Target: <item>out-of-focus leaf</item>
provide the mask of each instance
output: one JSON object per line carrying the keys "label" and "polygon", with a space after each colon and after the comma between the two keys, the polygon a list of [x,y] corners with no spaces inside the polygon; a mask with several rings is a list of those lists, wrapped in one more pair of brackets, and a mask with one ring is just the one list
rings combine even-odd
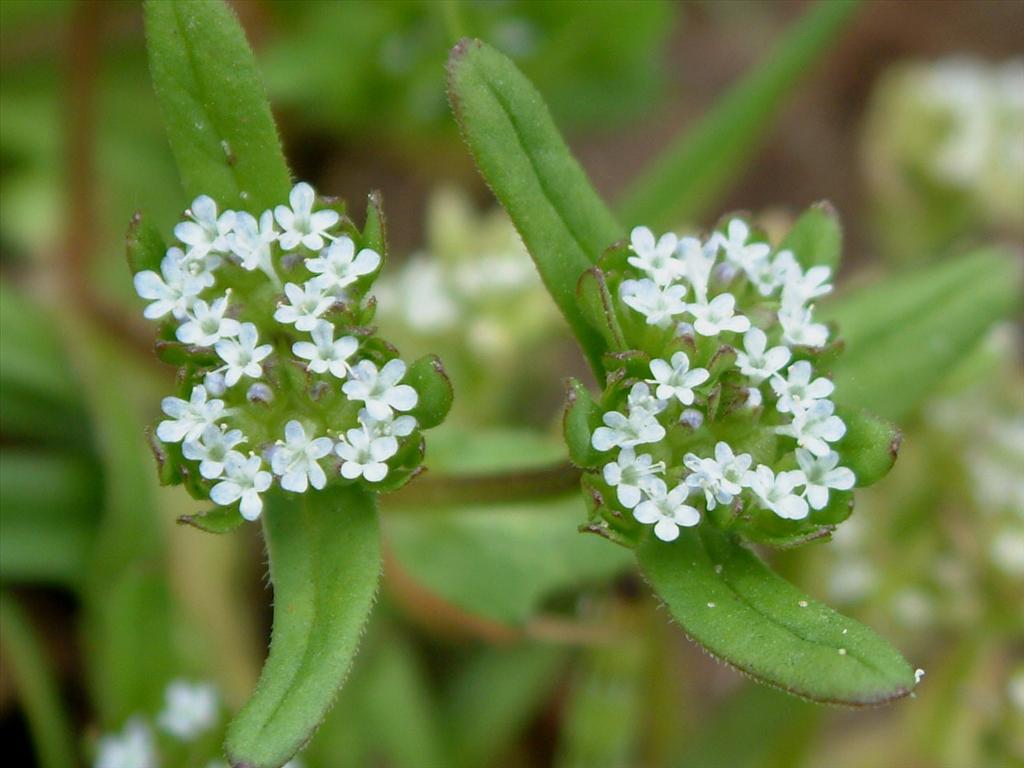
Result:
{"label": "out-of-focus leaf", "polygon": [[822,709],[769,688],[748,684],[731,696],[703,723],[697,740],[672,764],[678,768],[698,766],[702,768],[798,768],[814,744],[813,734],[823,714]]}
{"label": "out-of-focus leaf", "polygon": [[452,51],[447,69],[450,102],[465,141],[486,181],[510,216],[534,260],[549,292],[567,319],[596,374],[601,375],[604,341],[586,320],[577,303],[576,288],[581,274],[597,260],[603,250],[625,233],[595,191],[566,146],[539,93],[507,57],[478,40],[463,40]]}
{"label": "out-of-focus leaf", "polygon": [[567,654],[560,648],[529,644],[510,647],[484,648],[461,669],[446,694],[443,711],[453,768],[476,768],[491,764],[514,739],[558,681],[558,671]]}
{"label": "out-of-focus leaf", "polygon": [[682,220],[693,220],[712,207],[768,132],[772,120],[786,97],[836,41],[856,7],[856,0],[820,0],[783,38],[764,61],[760,62],[715,105],[710,112],[657,156],[628,188],[619,207],[621,219],[632,224],[642,223],[654,226],[671,226]]}
{"label": "out-of-focus leaf", "polygon": [[768,684],[814,701],[855,706],[880,704],[908,695],[915,685],[913,669],[891,645],[864,626],[803,595],[800,591],[768,569],[755,555],[709,525],[683,531],[675,542],[665,543],[648,534],[638,547],[637,556],[648,581],[689,636],[715,657]]}
{"label": "out-of-focus leaf", "polygon": [[956,363],[969,352],[995,323],[1009,316],[1022,301],[1022,263],[1017,254],[997,249],[984,249],[922,270],[918,270],[857,291],[821,308],[823,318],[837,322],[847,349],[833,366],[834,377],[844,405],[864,408],[896,422],[905,419],[956,367]]}
{"label": "out-of-focus leaf", "polygon": [[207,193],[221,205],[257,213],[287,200],[290,176],[251,49],[234,13],[222,0],[151,0],[145,4],[146,37],[152,77],[171,144],[186,193],[191,197]]}
{"label": "out-of-focus leaf", "polygon": [[22,581],[59,583],[78,588],[81,575],[87,567],[99,520],[102,491],[98,469],[89,457],[65,455],[57,453],[6,448],[0,455],[0,577],[5,581]]}
{"label": "out-of-focus leaf", "polygon": [[303,759],[311,765],[326,768],[362,768],[369,765],[387,765],[393,768],[430,768],[451,764],[446,755],[440,727],[438,706],[412,645],[392,628],[381,631],[370,630],[366,650],[356,662],[343,696],[326,719],[308,749],[303,752]]}
{"label": "out-of-focus leaf", "polygon": [[380,570],[380,558],[375,497],[356,486],[332,486],[322,491],[301,496],[280,491],[268,492],[263,517],[274,595],[274,625],[270,652],[254,694],[230,725],[224,747],[233,764],[262,768],[277,768],[291,758],[308,741],[330,706],[349,669],[376,593]]}
{"label": "out-of-focus leaf", "polygon": [[[508,624],[520,624],[529,619],[548,595],[607,579],[630,565],[630,553],[591,536],[581,536],[577,530],[585,512],[575,487],[569,495],[530,502],[461,505],[444,508],[391,508],[384,522],[388,540],[401,567],[417,582],[466,611]],[[443,428],[433,435],[427,461],[431,471],[454,476],[502,471],[564,459],[564,449],[556,442],[525,431],[499,431],[469,434]]]}
{"label": "out-of-focus leaf", "polygon": [[73,733],[67,714],[63,708],[59,689],[43,651],[45,645],[33,630],[29,618],[25,616],[12,595],[5,591],[0,594],[0,634],[3,638],[2,652],[5,663],[5,670],[9,672],[30,730],[39,768],[71,768],[78,764]]}
{"label": "out-of-focus leaf", "polygon": [[819,265],[827,266],[834,270],[838,267],[841,255],[842,241],[842,228],[836,211],[829,203],[821,202],[807,209],[797,220],[779,245],[779,250],[791,250],[805,269]]}

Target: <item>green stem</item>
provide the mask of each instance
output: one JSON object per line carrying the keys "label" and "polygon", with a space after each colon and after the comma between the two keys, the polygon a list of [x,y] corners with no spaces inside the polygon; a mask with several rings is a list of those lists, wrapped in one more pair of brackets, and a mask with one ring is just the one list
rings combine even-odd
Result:
{"label": "green stem", "polygon": [[39,765],[43,768],[65,768],[78,765],[72,729],[61,704],[59,691],[41,647],[41,642],[14,597],[5,590],[0,596],[0,634],[3,640],[3,655],[13,678],[33,740]]}

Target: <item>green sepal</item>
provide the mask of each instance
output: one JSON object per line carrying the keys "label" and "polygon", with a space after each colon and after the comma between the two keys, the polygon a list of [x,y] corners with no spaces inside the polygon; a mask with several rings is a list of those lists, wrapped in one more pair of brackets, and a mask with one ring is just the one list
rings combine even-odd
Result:
{"label": "green sepal", "polygon": [[382,205],[382,194],[378,191],[373,191],[368,196],[367,201],[366,218],[362,234],[362,247],[374,250],[382,257],[382,263],[386,256],[386,221]]}
{"label": "green sepal", "polygon": [[160,274],[160,265],[166,253],[167,247],[158,229],[140,211],[136,211],[130,221],[126,236],[126,254],[129,267],[133,275],[143,271],[150,270]]}
{"label": "green sepal", "polygon": [[435,355],[431,354],[420,358],[410,365],[404,380],[415,388],[418,394],[418,403],[410,413],[416,418],[420,427],[426,429],[436,426],[444,420],[451,408],[454,396],[452,385],[439,358]]}
{"label": "green sepal", "polygon": [[593,267],[582,272],[577,285],[576,291],[581,312],[591,325],[602,335],[608,348],[612,350],[624,350],[625,344],[621,328],[615,312],[614,303],[609,292],[604,272],[599,267]]}
{"label": "green sepal", "polygon": [[154,351],[160,360],[172,366],[195,365],[204,367],[217,365],[220,360],[213,349],[209,347],[199,347],[176,341],[157,340],[154,345]]}
{"label": "green sepal", "polygon": [[828,201],[821,201],[808,208],[798,219],[779,245],[779,250],[791,250],[804,270],[819,265],[830,267],[834,272],[839,264],[842,246],[842,228],[835,208]]}
{"label": "green sepal", "polygon": [[585,386],[575,378],[569,378],[566,383],[566,404],[563,416],[563,430],[570,460],[576,467],[589,468],[597,467],[602,462],[602,454],[592,447],[591,439],[594,429],[601,425],[602,410]]}
{"label": "green sepal", "polygon": [[224,534],[235,530],[242,525],[245,521],[237,507],[217,507],[205,513],[192,515],[182,515],[177,518],[178,524],[189,525],[205,532],[216,534]]}
{"label": "green sepal", "polygon": [[168,450],[168,446],[157,438],[155,432],[147,426],[146,431],[147,441],[153,454],[157,467],[159,483],[164,486],[181,484],[184,479],[181,471],[183,467],[174,452]]}
{"label": "green sepal", "polygon": [[846,425],[846,432],[842,439],[836,444],[835,449],[841,456],[841,463],[853,471],[856,477],[856,487],[864,487],[872,485],[884,477],[893,466],[897,458],[902,438],[902,434],[898,427],[890,422],[862,409],[848,409],[840,407],[837,412]]}

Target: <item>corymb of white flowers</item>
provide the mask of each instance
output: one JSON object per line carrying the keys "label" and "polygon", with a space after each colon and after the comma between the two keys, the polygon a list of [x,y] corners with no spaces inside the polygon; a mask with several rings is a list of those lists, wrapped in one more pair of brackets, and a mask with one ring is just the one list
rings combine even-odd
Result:
{"label": "corymb of white flowers", "polygon": [[128,239],[136,293],[149,302],[144,317],[162,322],[156,347],[161,359],[181,366],[179,394],[162,400],[164,419],[156,426],[154,445],[164,482],[183,482],[193,495],[239,511],[247,521],[260,517],[264,495],[275,483],[296,495],[325,488],[328,482],[361,483],[371,490],[392,490],[417,472],[424,452],[419,430],[439,424],[451,402],[451,389],[437,358],[425,357],[408,367],[394,348],[374,335],[372,323],[376,305],[368,290],[382,267],[383,219],[377,199],[371,195],[367,226],[360,233],[337,201],[319,200],[309,183],[297,183],[286,202],[258,214],[221,209],[209,196],[197,197],[173,232],[179,244],[164,250],[154,233],[143,231],[138,216]]}
{"label": "corymb of white flowers", "polygon": [[[839,347],[830,343],[830,328],[814,319],[814,301],[832,290],[830,266],[803,266],[798,252],[773,248],[741,218],[732,218],[705,240],[668,234],[657,237],[646,227],[635,227],[628,243],[613,247],[581,280],[579,293],[582,307],[612,351],[605,355],[607,379],[601,403],[594,403],[577,383],[571,393],[565,429],[574,461],[588,470],[583,482],[591,513],[590,531],[635,542],[639,524],[653,527],[654,536],[667,542],[677,539],[681,528],[711,523],[755,541],[793,543],[825,535],[850,512],[855,475],[843,462],[841,445],[848,428],[832,400],[834,385],[822,372]],[[588,403],[579,416],[573,414],[585,397]]]}

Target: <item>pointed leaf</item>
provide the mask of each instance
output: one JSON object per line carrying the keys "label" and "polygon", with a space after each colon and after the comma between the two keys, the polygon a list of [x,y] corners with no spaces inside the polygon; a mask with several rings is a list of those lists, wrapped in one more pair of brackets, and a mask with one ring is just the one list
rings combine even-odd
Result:
{"label": "pointed leaf", "polygon": [[872,485],[886,475],[896,462],[903,433],[893,424],[864,410],[851,410],[840,407],[839,414],[846,425],[847,432],[837,446],[837,450],[843,458],[843,464],[855,473],[857,487],[864,487]]}
{"label": "pointed leaf", "polygon": [[252,51],[233,11],[222,0],[150,0],[144,5],[147,46],[152,78],[172,149],[189,199],[205,193],[223,206],[258,212],[286,201],[290,186],[290,177]]}
{"label": "pointed leaf", "polygon": [[136,211],[130,222],[126,238],[127,257],[130,269],[133,274],[146,270],[152,270],[159,274],[161,262],[166,252],[166,245],[158,229],[152,223],[148,217],[144,217],[141,211]]}
{"label": "pointed leaf", "polygon": [[805,211],[796,221],[779,246],[780,250],[790,250],[805,269],[819,265],[828,266],[834,271],[838,266],[841,257],[842,239],[842,228],[834,208],[829,202],[819,202]]}
{"label": "pointed leaf", "polygon": [[411,412],[420,427],[426,429],[436,426],[444,420],[451,408],[454,396],[452,385],[439,358],[431,354],[420,358],[410,365],[403,382],[413,386],[418,394],[417,404]]}
{"label": "pointed leaf", "polygon": [[381,568],[375,497],[355,486],[331,486],[324,490],[299,496],[280,491],[268,493],[263,519],[274,593],[274,622],[271,649],[254,694],[229,727],[225,748],[233,765],[251,768],[278,768],[302,749],[328,710],[349,669],[376,593]]}
{"label": "pointed leaf", "polygon": [[759,680],[814,701],[855,706],[879,704],[908,695],[914,686],[914,671],[890,644],[866,627],[809,598],[767,568],[753,553],[733,542],[707,524],[684,530],[675,542],[665,543],[648,534],[638,547],[637,558],[647,578],[686,633],[712,655]]}
{"label": "pointed leaf", "polygon": [[857,6],[856,0],[820,0],[783,38],[764,61],[758,63],[694,126],[687,130],[663,152],[655,157],[627,190],[619,207],[622,220],[632,225],[673,226],[680,221],[692,221],[717,204],[722,193],[767,134],[771,123],[784,101],[806,73],[813,71],[815,62],[830,50]]}
{"label": "pointed leaf", "polygon": [[549,292],[567,319],[597,375],[601,374],[601,356],[605,346],[599,334],[588,324],[576,302],[576,286],[582,272],[594,264],[606,247],[625,234],[592,186],[562,138],[537,90],[506,56],[479,40],[464,39],[452,50],[448,65],[449,98],[462,135],[485,179],[513,221],[533,259]]}
{"label": "pointed leaf", "polygon": [[217,507],[205,513],[192,515],[183,515],[178,518],[178,524],[190,525],[205,532],[219,534],[231,532],[241,526],[245,521],[237,508]]}
{"label": "pointed leaf", "polygon": [[601,423],[601,410],[586,387],[576,379],[569,379],[567,383],[566,404],[563,419],[563,430],[571,462],[582,469],[595,467],[601,462],[601,455],[593,446],[591,441],[593,432]]}

